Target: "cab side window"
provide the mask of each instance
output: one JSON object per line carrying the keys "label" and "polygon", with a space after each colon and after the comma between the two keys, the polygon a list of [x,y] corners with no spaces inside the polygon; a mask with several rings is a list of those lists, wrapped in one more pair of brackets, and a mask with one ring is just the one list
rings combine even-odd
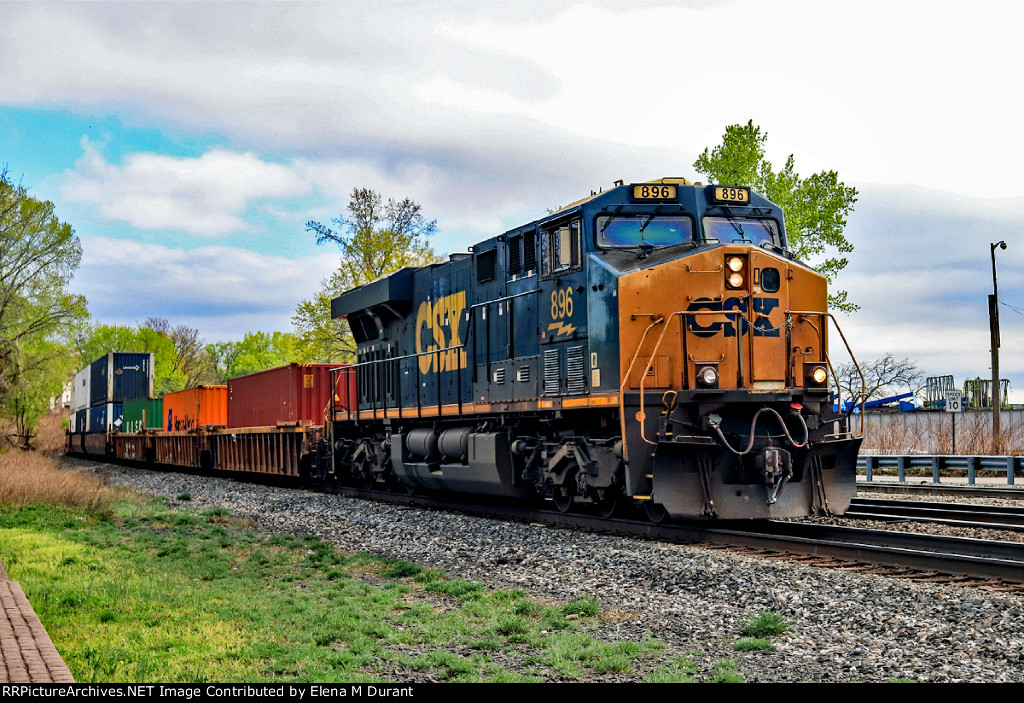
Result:
{"label": "cab side window", "polygon": [[581,243],[580,220],[575,220],[550,229],[542,230],[542,267],[544,276],[558,275],[573,270],[578,270],[581,266]]}

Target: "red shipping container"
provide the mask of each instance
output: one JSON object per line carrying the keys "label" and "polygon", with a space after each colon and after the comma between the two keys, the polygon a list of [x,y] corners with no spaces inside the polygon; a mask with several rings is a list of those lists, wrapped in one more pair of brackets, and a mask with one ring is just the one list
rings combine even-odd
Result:
{"label": "red shipping container", "polygon": [[[274,426],[278,423],[290,423],[320,425],[324,424],[325,412],[332,397],[330,369],[339,367],[332,364],[293,364],[228,380],[227,427],[257,427]],[[332,395],[340,409],[356,409],[355,374],[340,370],[335,375],[338,390]]]}
{"label": "red shipping container", "polygon": [[227,385],[209,385],[163,394],[163,416],[162,429],[169,431],[186,431],[209,425],[225,425],[227,421]]}

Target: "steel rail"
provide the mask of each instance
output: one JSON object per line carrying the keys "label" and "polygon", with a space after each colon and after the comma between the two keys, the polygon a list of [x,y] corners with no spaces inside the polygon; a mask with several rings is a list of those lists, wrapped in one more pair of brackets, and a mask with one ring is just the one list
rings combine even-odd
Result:
{"label": "steel rail", "polygon": [[897,483],[869,482],[856,482],[857,492],[867,492],[887,494],[922,495],[972,497],[994,498],[1024,501],[1024,488],[981,487],[977,486],[955,485],[938,485],[931,483],[920,484],[903,482]]}
{"label": "steel rail", "polygon": [[[504,501],[450,496],[405,495],[336,487],[329,492],[355,498],[368,498],[413,507],[455,511],[475,516],[677,543],[690,544],[696,543],[806,555],[822,558],[1024,584],[1024,543],[845,527],[783,521],[653,523],[634,519],[610,519],[579,513],[566,513]],[[83,456],[99,463],[139,465],[131,461]],[[213,472],[214,475],[243,479],[237,472]],[[154,471],[163,471],[167,468],[146,467]],[[324,485],[310,486],[322,490]]]}
{"label": "steel rail", "polygon": [[[847,527],[780,521],[713,523],[704,522],[656,523],[631,519],[607,519],[596,516],[493,502],[461,500],[457,497],[407,496],[390,494],[384,500],[413,506],[456,511],[477,516],[684,544],[704,544],[796,554],[903,569],[1024,584],[1024,543]],[[356,496],[344,488],[341,493]]]}
{"label": "steel rail", "polygon": [[1018,531],[1024,531],[1024,507],[1010,506],[997,506],[961,503],[941,503],[922,501],[900,500],[872,498],[854,498],[844,518],[930,522],[972,528],[1002,529]]}

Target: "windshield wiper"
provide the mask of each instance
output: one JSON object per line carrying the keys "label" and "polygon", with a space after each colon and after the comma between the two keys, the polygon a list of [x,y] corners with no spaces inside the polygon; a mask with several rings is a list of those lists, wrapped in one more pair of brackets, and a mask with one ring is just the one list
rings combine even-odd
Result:
{"label": "windshield wiper", "polygon": [[726,214],[726,219],[734,228],[739,233],[740,239],[739,241],[753,241],[748,239],[744,231],[739,219],[729,214]]}
{"label": "windshield wiper", "polygon": [[620,212],[622,208],[621,204],[620,206],[616,207],[612,213],[608,215],[606,221],[602,225],[599,234],[603,234],[604,232],[614,219],[616,219]]}
{"label": "windshield wiper", "polygon": [[650,253],[657,248],[655,245],[645,242],[641,242],[638,246],[637,254],[637,258],[642,259],[646,258]]}

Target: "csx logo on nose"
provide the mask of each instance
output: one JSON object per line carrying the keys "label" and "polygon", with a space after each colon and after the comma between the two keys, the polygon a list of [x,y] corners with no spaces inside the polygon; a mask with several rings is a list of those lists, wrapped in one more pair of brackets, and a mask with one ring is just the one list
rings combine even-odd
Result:
{"label": "csx logo on nose", "polygon": [[778,298],[758,297],[752,298],[752,311],[754,318],[753,322],[748,322],[744,316],[748,312],[747,298],[730,297],[722,301],[714,301],[710,299],[697,299],[686,309],[690,312],[703,310],[721,312],[723,316],[713,315],[699,315],[689,316],[688,328],[696,335],[702,337],[710,337],[723,333],[725,337],[736,337],[736,321],[738,316],[742,335],[748,333],[748,327],[753,326],[753,336],[774,337],[780,336],[780,331],[769,319],[771,312],[779,306]]}

